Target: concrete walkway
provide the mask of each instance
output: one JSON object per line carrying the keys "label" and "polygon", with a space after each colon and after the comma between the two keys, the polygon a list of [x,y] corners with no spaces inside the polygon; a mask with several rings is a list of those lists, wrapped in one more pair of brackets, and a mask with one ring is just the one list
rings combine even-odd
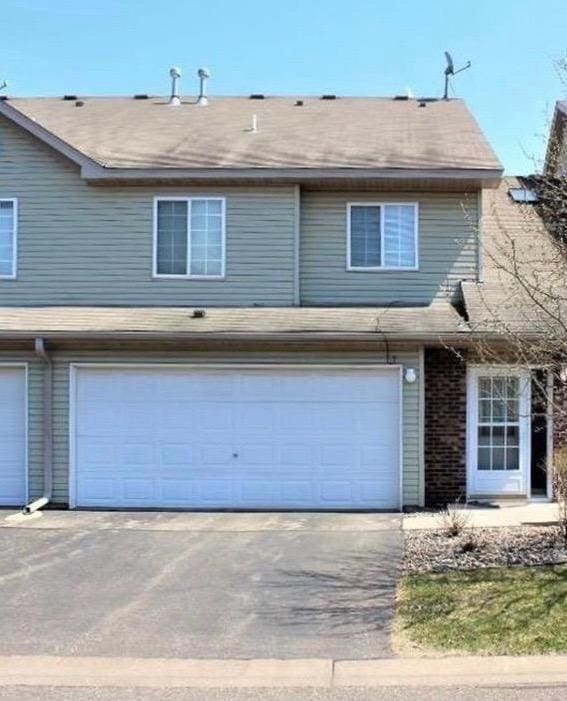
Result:
{"label": "concrete walkway", "polygon": [[[509,527],[531,525],[545,525],[556,523],[558,519],[558,506],[554,503],[507,503],[503,502],[482,506],[464,506],[458,509],[466,514],[467,522],[467,527],[478,528]],[[442,512],[424,512],[408,514],[403,519],[403,530],[440,529],[444,527]]]}
{"label": "concrete walkway", "polygon": [[0,686],[125,688],[197,688],[202,689],[237,688],[313,688],[324,689],[349,687],[366,688],[393,687],[464,687],[485,686],[498,687],[567,684],[567,656],[499,657],[450,657],[431,659],[348,660],[314,659],[281,660],[259,659],[242,660],[63,657],[41,656],[0,656]]}

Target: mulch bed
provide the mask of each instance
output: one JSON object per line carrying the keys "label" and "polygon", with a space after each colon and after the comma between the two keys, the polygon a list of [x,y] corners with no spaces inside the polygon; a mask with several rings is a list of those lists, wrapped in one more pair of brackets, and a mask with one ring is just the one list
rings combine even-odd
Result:
{"label": "mulch bed", "polygon": [[456,536],[451,536],[441,530],[406,531],[403,568],[404,574],[413,574],[521,565],[525,566],[558,564],[567,562],[567,548],[559,528],[554,526],[522,526],[505,528],[472,528],[466,529]]}

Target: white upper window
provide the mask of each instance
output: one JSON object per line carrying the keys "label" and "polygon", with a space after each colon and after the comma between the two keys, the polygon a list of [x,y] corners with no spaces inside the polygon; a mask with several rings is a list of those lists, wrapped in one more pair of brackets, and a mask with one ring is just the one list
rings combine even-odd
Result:
{"label": "white upper window", "polygon": [[399,269],[416,270],[418,266],[417,242],[418,208],[416,203],[350,203],[348,207],[347,238],[347,269],[352,270],[394,270]]}
{"label": "white upper window", "polygon": [[17,201],[13,199],[0,199],[0,278],[15,278],[16,274],[17,227]]}
{"label": "white upper window", "polygon": [[157,198],[155,202],[154,243],[154,275],[160,277],[223,278],[225,273],[225,200],[221,198]]}

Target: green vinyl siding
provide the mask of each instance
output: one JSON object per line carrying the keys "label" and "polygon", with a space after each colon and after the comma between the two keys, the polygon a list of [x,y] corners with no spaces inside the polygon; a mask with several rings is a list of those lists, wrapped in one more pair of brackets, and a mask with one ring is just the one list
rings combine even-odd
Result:
{"label": "green vinyl siding", "polygon": [[[175,353],[151,352],[137,353],[116,351],[112,352],[81,352],[67,353],[59,352],[54,354],[54,501],[67,505],[69,498],[69,456],[70,408],[69,403],[70,367],[72,363],[100,362],[113,364],[128,363],[204,363],[211,362],[224,363],[277,362],[332,363],[384,363],[386,359],[383,353],[315,353],[296,355],[292,353],[261,353],[223,354],[218,352],[198,353]],[[414,348],[390,352],[390,362],[414,368],[419,376],[414,384],[403,383],[403,497],[405,505],[416,505],[420,503],[422,483],[422,473],[420,455],[420,404],[419,349]]]}
{"label": "green vinyl siding", "polygon": [[[303,191],[301,207],[301,301],[306,305],[374,304],[379,305],[394,303],[429,303],[434,299],[452,293],[461,279],[476,279],[478,254],[477,234],[478,224],[478,197],[476,193],[417,193]],[[418,271],[347,271],[347,206],[349,202],[417,202],[419,211],[418,222]]]}
{"label": "green vinyl siding", "polygon": [[[1,305],[48,305],[251,306],[257,304],[280,306],[293,304],[294,278],[295,186],[237,187],[201,186],[197,187],[165,186],[94,186],[81,179],[78,168],[0,116],[0,198],[18,198],[19,208],[17,280],[0,280]],[[154,196],[226,197],[226,277],[218,280],[157,279],[152,276],[153,228]]]}

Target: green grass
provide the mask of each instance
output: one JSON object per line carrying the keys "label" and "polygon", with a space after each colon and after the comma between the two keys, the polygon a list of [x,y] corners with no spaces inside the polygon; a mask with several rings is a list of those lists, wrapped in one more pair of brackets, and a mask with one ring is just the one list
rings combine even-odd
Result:
{"label": "green grass", "polygon": [[449,651],[492,654],[526,654],[567,653],[567,565],[560,566],[503,568],[408,576],[400,583],[398,603],[398,628],[404,638],[423,647]]}

